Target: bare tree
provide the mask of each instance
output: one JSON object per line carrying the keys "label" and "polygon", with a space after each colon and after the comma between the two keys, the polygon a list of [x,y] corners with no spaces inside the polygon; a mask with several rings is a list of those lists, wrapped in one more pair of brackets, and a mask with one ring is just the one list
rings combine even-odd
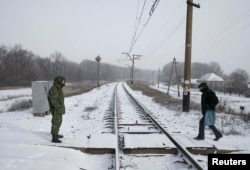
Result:
{"label": "bare tree", "polygon": [[[68,81],[97,80],[97,65],[96,61],[92,60],[84,60],[79,64],[72,62],[68,61],[66,57],[60,52],[55,51],[48,57],[41,57],[37,55],[34,55],[34,53],[25,49],[19,44],[12,47],[0,46],[0,86],[21,86],[19,85],[28,86],[31,84],[31,81],[42,80],[53,80],[55,76],[60,75],[64,76]],[[129,77],[129,68],[124,68],[104,63],[102,63],[100,67],[100,79],[103,80],[113,81],[121,78],[125,79]],[[147,77],[147,71],[137,70],[137,75],[138,80],[143,77]]]}
{"label": "bare tree", "polygon": [[54,77],[58,75],[64,75],[65,67],[67,61],[66,57],[63,56],[61,52],[58,52],[56,51],[50,55],[50,58],[53,64],[52,68],[52,72],[53,76]]}
{"label": "bare tree", "polygon": [[210,72],[212,72],[220,76],[223,76],[223,72],[220,66],[217,62],[210,62],[208,65],[211,70]]}
{"label": "bare tree", "polygon": [[236,69],[235,71],[231,73],[230,77],[231,83],[231,87],[234,92],[238,94],[245,94],[247,90],[247,83],[249,79],[249,75],[248,74],[245,70],[241,69]]}
{"label": "bare tree", "polygon": [[6,71],[5,65],[7,58],[8,50],[6,46],[1,46],[0,49],[0,73],[1,71],[0,78],[0,83],[1,87],[3,85],[5,85],[5,81],[6,75],[5,71]]}

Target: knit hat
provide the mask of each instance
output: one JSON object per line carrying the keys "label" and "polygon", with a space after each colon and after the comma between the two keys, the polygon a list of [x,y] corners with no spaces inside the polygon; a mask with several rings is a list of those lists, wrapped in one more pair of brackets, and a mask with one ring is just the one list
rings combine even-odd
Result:
{"label": "knit hat", "polygon": [[207,83],[205,82],[203,82],[199,84],[198,87],[199,88],[203,88],[207,87]]}

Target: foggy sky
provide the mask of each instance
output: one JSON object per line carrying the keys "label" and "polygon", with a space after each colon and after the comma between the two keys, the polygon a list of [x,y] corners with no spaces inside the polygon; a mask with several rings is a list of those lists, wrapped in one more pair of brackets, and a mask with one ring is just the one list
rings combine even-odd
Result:
{"label": "foggy sky", "polygon": [[[139,17],[143,8],[144,0],[32,0],[0,0],[0,44],[12,46],[19,43],[25,48],[42,57],[47,57],[56,51],[61,52],[69,61],[79,62],[85,59],[95,60],[96,55],[101,55],[102,62],[123,66],[132,62],[127,61],[127,56],[120,53],[125,52],[129,52],[131,43]],[[250,73],[250,64],[249,60],[250,52],[250,0],[194,0],[193,3],[199,3],[201,8],[193,8],[192,62],[199,62],[203,63],[216,62],[220,64],[223,71],[228,74],[240,67]],[[161,68],[166,64],[172,61],[174,57],[180,62],[184,62],[186,18],[187,7],[186,0],[160,0],[160,1],[144,30],[131,51],[130,55],[137,54],[142,55],[141,60],[136,60],[135,67],[145,69],[157,69]],[[153,1],[147,0],[145,6],[137,32],[137,37],[149,16]]]}

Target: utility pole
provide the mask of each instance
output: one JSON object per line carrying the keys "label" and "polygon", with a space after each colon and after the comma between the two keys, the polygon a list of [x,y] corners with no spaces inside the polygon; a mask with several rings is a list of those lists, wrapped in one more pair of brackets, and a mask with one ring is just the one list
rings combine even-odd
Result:
{"label": "utility pole", "polygon": [[171,61],[172,65],[170,76],[168,87],[167,94],[168,96],[169,92],[169,91],[171,83],[172,77],[173,67],[175,67],[176,78],[176,82],[178,91],[178,97],[180,97],[179,88],[179,83],[177,70],[177,66],[175,65],[179,62],[176,62],[176,60],[174,57],[173,61],[172,63]]}
{"label": "utility pole", "polygon": [[160,69],[159,67],[158,74],[158,87],[159,89],[160,77]]}
{"label": "utility pole", "polygon": [[180,97],[179,84],[180,84],[179,81],[178,77],[177,66],[178,62],[175,62],[175,66],[176,78],[177,89],[178,93],[178,97]]}
{"label": "utility pole", "polygon": [[133,85],[134,79],[134,63],[136,59],[140,59],[141,56],[142,58],[142,55],[137,55],[133,54],[132,57],[131,57],[129,53],[124,53],[124,52],[121,54],[126,54],[132,62],[131,73],[131,85]]}
{"label": "utility pole", "polygon": [[193,3],[193,0],[188,0],[187,3],[187,8],[186,27],[186,38],[185,55],[184,74],[184,79],[183,98],[183,112],[189,112],[190,108],[190,89],[191,71],[191,59],[192,41],[192,22],[193,10],[193,6],[200,8],[199,3],[198,5]]}
{"label": "utility pole", "polygon": [[152,71],[152,85],[154,85],[154,71]]}

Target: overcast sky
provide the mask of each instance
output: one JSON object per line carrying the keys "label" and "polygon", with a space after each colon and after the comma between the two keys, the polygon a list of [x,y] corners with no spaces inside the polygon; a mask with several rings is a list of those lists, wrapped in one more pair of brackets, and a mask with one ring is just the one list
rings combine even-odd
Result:
{"label": "overcast sky", "polygon": [[[129,63],[126,55],[122,55],[122,52],[139,55],[142,55],[141,59],[135,62],[137,68],[159,69],[176,58],[177,62],[184,62],[185,52],[186,17],[187,7],[186,0],[161,0],[151,16],[149,14],[154,0],[132,0],[0,0],[0,45],[8,45],[13,46],[19,43],[25,48],[42,57],[47,57],[56,51],[61,52],[67,59],[78,63],[85,59],[95,60],[96,55],[100,55],[102,59],[101,62],[124,66]],[[218,62],[225,73],[229,74],[239,68],[245,69],[250,74],[250,0],[193,0],[194,3],[199,3],[201,8],[193,8],[193,29],[192,62],[208,63],[213,61]],[[131,46],[133,37],[136,31],[136,43]],[[146,21],[150,17],[149,22],[145,25]]]}

